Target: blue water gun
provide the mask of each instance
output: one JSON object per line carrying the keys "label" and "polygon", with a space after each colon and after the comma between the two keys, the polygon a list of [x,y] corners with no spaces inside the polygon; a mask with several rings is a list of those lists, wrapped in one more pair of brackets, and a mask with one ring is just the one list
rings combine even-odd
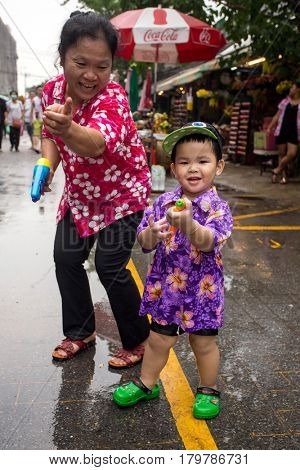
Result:
{"label": "blue water gun", "polygon": [[42,158],[38,159],[35,165],[33,175],[33,179],[31,191],[31,197],[33,202],[38,202],[43,192],[44,185],[46,184],[48,176],[50,172],[50,161],[46,158]]}

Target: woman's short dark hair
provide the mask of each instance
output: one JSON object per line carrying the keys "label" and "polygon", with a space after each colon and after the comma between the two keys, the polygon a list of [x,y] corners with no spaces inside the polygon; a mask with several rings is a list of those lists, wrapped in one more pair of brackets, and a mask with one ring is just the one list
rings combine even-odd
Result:
{"label": "woman's short dark hair", "polygon": [[109,20],[92,11],[86,12],[74,11],[76,12],[71,13],[70,17],[63,26],[60,38],[60,43],[58,49],[61,62],[63,64],[67,50],[72,46],[77,43],[78,40],[84,37],[88,37],[94,39],[104,39],[107,43],[110,49],[113,59],[116,52],[118,44],[118,36],[117,32]]}
{"label": "woman's short dark hair", "polygon": [[190,142],[199,142],[203,143],[207,141],[207,142],[211,142],[212,146],[213,153],[215,154],[217,162],[218,161],[222,159],[222,151],[220,143],[216,140],[211,138],[210,137],[203,134],[197,134],[199,133],[195,134],[190,134],[181,138],[172,149],[171,157],[171,161],[175,164],[176,154],[176,149],[179,144]]}

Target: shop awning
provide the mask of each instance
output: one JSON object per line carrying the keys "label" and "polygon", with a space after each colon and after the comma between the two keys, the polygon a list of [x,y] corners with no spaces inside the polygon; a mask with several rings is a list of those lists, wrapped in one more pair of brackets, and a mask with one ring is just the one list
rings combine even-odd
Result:
{"label": "shop awning", "polygon": [[164,80],[159,81],[157,84],[157,91],[166,91],[174,87],[193,82],[202,76],[203,72],[210,70],[217,69],[219,68],[218,60],[214,59],[213,60],[206,62],[191,68],[185,70],[175,75]]}
{"label": "shop awning", "polygon": [[202,76],[204,72],[212,70],[216,70],[220,68],[219,63],[219,58],[236,53],[237,51],[246,50],[248,49],[251,43],[250,37],[246,40],[242,41],[241,45],[233,44],[229,44],[217,55],[215,59],[202,63],[198,65],[185,70],[164,80],[158,81],[157,86],[157,91],[166,91],[171,89],[174,87],[193,82]]}

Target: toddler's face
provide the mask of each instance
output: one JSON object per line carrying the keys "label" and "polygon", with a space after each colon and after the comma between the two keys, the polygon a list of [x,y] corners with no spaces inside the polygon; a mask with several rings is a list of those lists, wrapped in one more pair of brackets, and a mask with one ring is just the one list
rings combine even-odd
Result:
{"label": "toddler's face", "polygon": [[171,163],[171,169],[174,175],[183,189],[183,192],[189,199],[193,199],[210,189],[212,185],[215,176],[222,173],[224,166],[224,160],[217,161],[216,157],[213,151],[212,143],[208,141],[203,142],[191,141],[178,144],[176,148],[176,156],[175,163]]}

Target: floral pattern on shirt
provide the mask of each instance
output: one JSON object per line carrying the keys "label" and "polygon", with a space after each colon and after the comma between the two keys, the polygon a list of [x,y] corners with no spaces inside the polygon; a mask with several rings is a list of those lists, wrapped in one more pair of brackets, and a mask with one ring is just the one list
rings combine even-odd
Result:
{"label": "floral pattern on shirt", "polygon": [[[140,310],[140,315],[150,314],[156,322],[163,325],[170,324],[176,324],[186,331],[191,333],[200,329],[219,329],[224,323],[224,289],[223,266],[220,250],[231,234],[233,221],[228,203],[219,198],[214,187],[192,201],[193,218],[205,227],[210,229],[214,237],[214,248],[210,253],[202,252],[190,243],[186,236],[178,229],[173,237],[157,244],[153,262],[148,272]],[[178,199],[182,196],[182,190],[179,186],[175,191],[163,194],[155,200],[152,207],[148,207],[138,228],[138,234],[147,227],[149,215],[153,214],[155,222],[164,217],[168,208]]]}
{"label": "floral pattern on shirt", "polygon": [[[62,164],[66,179],[65,186],[57,214],[57,223],[63,218],[67,210],[71,210],[79,235],[83,237],[95,234],[117,220],[130,214],[143,210],[147,206],[151,188],[151,177],[147,163],[145,152],[136,130],[125,92],[119,84],[110,81],[107,86],[91,99],[80,106],[73,115],[73,119],[77,124],[98,130],[104,136],[106,147],[104,153],[98,156],[86,158],[78,155],[68,148],[60,138],[49,133],[44,126],[42,136],[55,142],[62,160]],[[62,105],[65,101],[64,95],[66,84],[63,74],[49,81],[44,87],[42,101],[43,109],[58,100]]]}

